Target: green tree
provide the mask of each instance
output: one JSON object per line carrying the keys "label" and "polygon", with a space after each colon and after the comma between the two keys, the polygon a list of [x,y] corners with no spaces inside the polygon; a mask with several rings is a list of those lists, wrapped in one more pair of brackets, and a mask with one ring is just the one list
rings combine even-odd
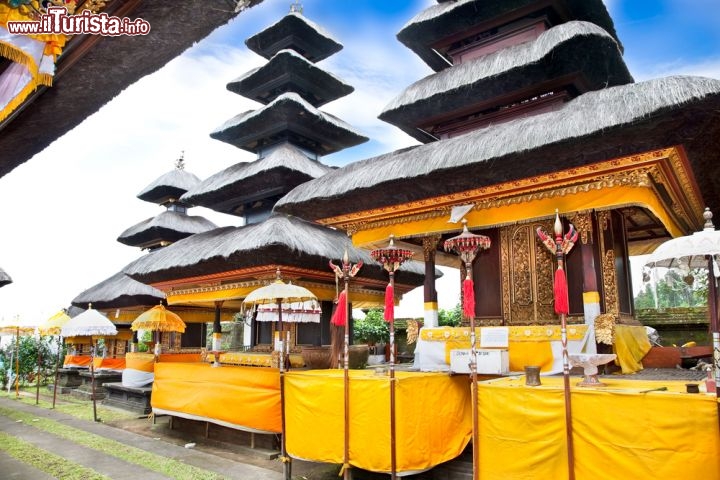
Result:
{"label": "green tree", "polygon": [[389,340],[389,328],[387,323],[384,319],[384,309],[374,308],[368,311],[364,319],[355,320],[353,328],[353,337],[355,341],[362,343],[387,343]]}
{"label": "green tree", "polygon": [[460,302],[451,309],[440,309],[438,313],[439,325],[442,326],[447,326],[456,327],[461,325],[462,319],[462,314]]}
{"label": "green tree", "polygon": [[707,269],[694,269],[687,275],[682,275],[678,270],[668,270],[664,277],[658,280],[655,288],[648,282],[634,299],[635,309],[656,309],[655,296],[657,296],[657,308],[690,307],[707,305],[708,280]]}

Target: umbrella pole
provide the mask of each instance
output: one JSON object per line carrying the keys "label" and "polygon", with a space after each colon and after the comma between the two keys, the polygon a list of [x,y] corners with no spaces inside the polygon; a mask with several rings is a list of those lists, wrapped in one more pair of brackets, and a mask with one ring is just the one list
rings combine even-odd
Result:
{"label": "umbrella pole", "polygon": [[36,389],[36,405],[40,404],[39,403],[40,380],[41,364],[41,356],[40,345],[38,342],[38,366],[37,370]]}
{"label": "umbrella pole", "polygon": [[91,363],[90,367],[91,371],[91,391],[93,406],[93,418],[96,423],[98,420],[97,416],[96,401],[96,393],[95,376],[94,361],[97,344],[93,341],[93,345],[91,357]]}
{"label": "umbrella pole", "polygon": [[61,354],[62,345],[60,336],[58,336],[58,348],[55,366],[54,380],[53,395],[53,399],[52,408],[54,409],[56,404],[57,390],[57,384],[59,369],[59,362]]}
{"label": "umbrella pole", "polygon": [[280,396],[281,404],[281,460],[283,464],[283,472],[285,480],[291,480],[291,459],[288,457],[286,447],[286,427],[285,406],[284,383],[285,357],[286,340],[282,326],[282,310],[281,299],[277,299],[278,311],[278,320],[281,342],[281,349],[279,353]]}
{"label": "umbrella pole", "polygon": [[16,364],[16,377],[15,381],[16,393],[16,398],[20,397],[19,396],[19,326],[17,327],[16,336],[16,356],[15,360]]}
{"label": "umbrella pole", "polygon": [[[709,287],[708,298],[708,307],[710,311],[710,318],[713,342],[713,366],[716,390],[716,400],[720,398],[720,335],[718,323],[717,300],[717,291],[716,280],[714,270],[714,263],[713,256],[708,256],[708,283]],[[718,421],[720,427],[720,402],[718,402]]]}
{"label": "umbrella pole", "polygon": [[[396,464],[396,423],[395,400],[396,393],[395,384],[395,340],[394,313],[390,320],[389,325],[390,355],[390,442],[391,464],[391,480],[396,480],[397,465]],[[392,290],[394,293],[394,270],[389,270],[389,282]]]}
{"label": "umbrella pole", "polygon": [[344,277],[345,305],[341,307],[345,309],[346,315],[346,319],[344,327],[343,356],[343,361],[344,399],[344,443],[343,464],[342,471],[344,480],[351,480],[351,475],[349,461],[349,443],[350,439],[349,430],[349,411],[350,407],[349,396],[349,325],[350,317],[348,295],[349,291],[347,265],[344,265],[345,274]]}
{"label": "umbrella pole", "polygon": [[567,449],[568,475],[569,480],[575,480],[574,457],[574,447],[572,427],[571,400],[569,378],[570,373],[568,352],[567,347],[567,337],[566,314],[560,313],[561,325],[561,336],[563,367],[563,377],[565,412],[566,427]]}

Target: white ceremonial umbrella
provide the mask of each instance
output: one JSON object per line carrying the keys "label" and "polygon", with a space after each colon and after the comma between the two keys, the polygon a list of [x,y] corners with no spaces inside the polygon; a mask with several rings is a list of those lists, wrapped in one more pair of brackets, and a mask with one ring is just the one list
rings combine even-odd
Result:
{"label": "white ceremonial umbrella", "polygon": [[[96,310],[92,309],[92,305],[89,305],[88,309],[70,320],[65,325],[61,327],[61,334],[63,337],[86,336],[113,336],[117,334],[117,330],[115,326],[107,317]],[[91,386],[93,405],[93,412],[94,420],[98,422],[96,407],[96,400],[94,362],[96,343],[93,341],[90,366],[91,374]]]}
{"label": "white ceremonial umbrella", "polygon": [[[717,282],[716,277],[720,275],[718,264],[720,257],[720,231],[715,230],[712,220],[713,214],[707,207],[703,214],[705,220],[704,229],[691,235],[674,238],[663,243],[651,254],[646,263],[647,267],[688,268],[707,268],[709,272],[708,277],[708,304],[713,340],[714,374],[716,386],[716,396],[720,397],[720,334],[718,328],[717,295]],[[718,403],[718,413],[720,422],[720,403]]]}

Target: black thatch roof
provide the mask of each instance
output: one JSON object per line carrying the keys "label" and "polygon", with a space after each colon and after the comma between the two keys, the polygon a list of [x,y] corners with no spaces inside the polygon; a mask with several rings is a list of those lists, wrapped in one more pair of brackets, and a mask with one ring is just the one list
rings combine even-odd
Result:
{"label": "black thatch roof", "polygon": [[[372,259],[367,251],[356,248],[344,232],[308,222],[292,216],[274,215],[263,222],[242,227],[225,227],[192,236],[164,248],[150,253],[128,265],[123,271],[140,282],[153,283],[213,274],[266,265],[278,265],[291,266],[323,272],[329,272],[328,260],[339,262],[346,250],[352,263],[365,262],[357,277],[387,281],[387,273]],[[396,277],[399,284],[415,286],[423,284],[424,274],[424,264],[413,261],[404,263]]]}
{"label": "black thatch roof", "polygon": [[0,287],[10,284],[12,281],[11,277],[1,268],[0,269]]}
{"label": "black thatch roof", "polygon": [[183,169],[176,168],[162,175],[145,187],[136,197],[140,199],[151,203],[160,204],[179,199],[183,194],[197,186],[201,181],[197,176]]}
{"label": "black thatch roof", "polygon": [[[146,1],[129,0],[108,2],[107,14],[142,18],[150,23],[152,29],[149,35],[116,37],[92,35],[74,37],[58,60],[53,88],[39,90],[26,107],[0,125],[0,178],[41,151],[51,143],[72,129],[131,84],[144,76],[154,72],[188,48],[237,15],[232,1],[208,2],[204,0],[185,0],[178,2]],[[254,6],[263,0],[250,0],[246,6]]]}
{"label": "black thatch roof", "polygon": [[556,17],[555,24],[573,20],[580,20],[594,23],[606,30],[620,44],[611,18],[602,0],[459,0],[455,2],[444,2],[430,7],[418,14],[405,25],[397,35],[398,39],[415,53],[434,70],[439,71],[450,66],[449,60],[440,55],[436,47],[445,40],[466,32],[480,33],[485,28],[491,28],[498,19],[529,15],[542,10],[551,9],[552,17]]}
{"label": "black thatch roof", "polygon": [[134,280],[120,271],[114,275],[81,293],[72,300],[71,304],[76,307],[87,308],[89,303],[92,303],[93,308],[101,310],[139,306],[150,306],[157,305],[166,298],[164,292]]}
{"label": "black thatch roof", "polygon": [[276,204],[275,210],[312,220],[325,218],[454,193],[634,154],[677,145],[684,147],[705,202],[713,211],[720,211],[720,80],[695,77],[668,77],[586,93],[567,103],[559,110],[510,121],[451,138],[357,162],[297,187]]}
{"label": "black thatch roof", "polygon": [[333,169],[315,160],[311,160],[297,148],[289,144],[284,144],[274,149],[264,158],[251,162],[239,163],[209,177],[182,197],[181,201],[188,204],[205,207],[221,212],[235,215],[242,212],[237,211],[244,203],[286,193],[299,184],[327,173]]}
{"label": "black thatch roof", "polygon": [[421,125],[433,125],[433,117],[446,116],[453,112],[475,113],[494,107],[500,97],[504,105],[531,91],[535,94],[557,89],[559,80],[566,82],[579,93],[634,82],[615,41],[607,32],[594,24],[573,21],[555,27],[543,33],[534,41],[507,48],[457,65],[426,77],[408,87],[385,107],[379,118],[397,126],[410,135],[423,142],[427,141],[428,136],[418,129]]}
{"label": "black thatch roof", "polygon": [[280,51],[272,57],[268,63],[251,71],[227,84],[228,90],[264,104],[271,102],[280,95],[287,92],[295,92],[313,106],[318,107],[354,92],[354,88],[324,70],[317,67],[306,59],[292,50],[286,49]]}
{"label": "black thatch roof", "polygon": [[359,133],[347,123],[314,107],[295,93],[290,92],[281,95],[269,104],[258,110],[244,112],[229,120],[210,134],[211,137],[252,152],[257,153],[267,146],[284,141],[289,141],[321,156],[326,155],[366,142],[368,138]]}
{"label": "black thatch roof", "polygon": [[192,216],[179,212],[167,210],[154,217],[145,220],[127,229],[117,238],[118,242],[131,246],[146,247],[159,246],[163,241],[171,243],[194,234],[208,231],[217,228],[215,224],[201,216]]}
{"label": "black thatch roof", "polygon": [[342,45],[321,27],[297,12],[291,12],[274,24],[246,40],[245,43],[250,50],[268,59],[281,50],[289,48],[296,51],[312,62],[317,62],[328,57],[342,49]]}

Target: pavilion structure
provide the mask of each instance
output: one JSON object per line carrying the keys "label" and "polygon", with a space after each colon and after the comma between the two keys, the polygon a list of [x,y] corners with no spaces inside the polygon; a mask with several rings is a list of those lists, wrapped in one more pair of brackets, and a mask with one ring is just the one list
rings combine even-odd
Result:
{"label": "pavilion structure", "polygon": [[[323,29],[305,17],[296,4],[288,15],[245,41],[248,48],[269,60],[266,64],[250,71],[229,83],[227,89],[261,103],[261,108],[239,114],[213,131],[211,137],[256,154],[257,160],[238,163],[204,180],[179,198],[182,202],[241,217],[245,226],[220,228],[192,236],[134,262],[125,271],[132,277],[161,289],[166,293],[169,305],[197,305],[242,308],[242,300],[249,292],[273,279],[279,267],[284,280],[303,285],[317,295],[322,307],[322,322],[291,325],[291,351],[298,352],[305,346],[329,345],[331,341],[329,320],[338,291],[333,272],[328,267],[328,259],[340,259],[346,249],[354,262],[362,261],[366,264],[352,287],[352,301],[355,306],[381,304],[386,281],[380,268],[374,264],[368,253],[352,246],[343,232],[304,221],[300,215],[271,214],[278,199],[302,183],[328,174],[332,169],[320,162],[321,157],[364,142],[368,139],[342,120],[322,111],[319,107],[351,92],[352,88],[334,75],[318,67],[315,63],[342,49],[342,45]],[[247,317],[252,327],[251,344],[255,350],[270,350],[274,322],[257,322]],[[398,277],[398,297],[422,282],[422,266],[410,264]]]}
{"label": "pavilion structure", "polygon": [[[614,343],[624,373],[642,368],[640,361],[650,343],[633,315],[629,256],[650,250],[665,239],[699,230],[705,205],[717,210],[720,190],[713,166],[720,160],[720,80],[675,76],[636,83],[622,60],[622,48],[602,0],[439,1],[409,20],[396,37],[436,71],[405,89],[379,115],[424,144],[355,162],[297,187],[276,203],[275,214],[294,215],[347,232],[358,247],[373,248],[393,234],[398,244],[422,246],[430,263],[441,245],[462,227],[447,220],[464,218],[470,231],[490,237],[492,246],[478,255],[472,266],[475,323],[482,334],[489,327],[507,327],[511,371],[522,371],[526,365],[540,365],[544,372],[556,371],[558,330],[553,291],[554,262],[536,236],[536,230],[552,231],[556,209],[566,227],[571,222],[580,234],[577,244],[565,257],[569,299],[568,348],[596,347],[592,327],[600,315],[614,323]],[[563,407],[563,383],[547,376],[541,388],[526,386],[522,376],[478,383],[479,421],[471,427],[479,442],[473,478],[557,478],[648,478],[664,468],[662,476],[701,476],[720,477],[717,399],[711,393],[692,400],[668,392],[684,392],[684,386],[674,384],[664,394],[645,384],[616,380],[610,389],[571,386],[572,415]],[[321,407],[304,416],[301,408],[310,390],[322,405],[332,404],[329,388],[319,395],[300,373],[288,379],[291,412],[287,446],[291,455],[342,463],[342,440],[337,430],[342,414]],[[451,349],[470,349],[469,328],[435,328],[426,324],[418,337],[419,369],[447,371]],[[351,419],[356,440],[351,442],[352,465],[387,473],[390,468],[387,443],[377,448],[357,436],[363,420]],[[413,460],[418,445],[397,445],[399,470],[430,468],[432,454]],[[427,400],[419,429],[445,420],[443,407],[416,389],[413,395]],[[453,445],[453,435],[445,430],[432,435],[441,441],[427,452],[441,452],[440,444]],[[692,430],[679,422],[664,423],[685,409]],[[702,435],[702,447],[687,443],[684,436]],[[426,285],[426,307],[433,308],[432,285]],[[405,419],[414,418],[410,402],[403,404]],[[318,375],[314,387],[333,382]],[[672,451],[674,460],[667,462],[666,451]]]}

